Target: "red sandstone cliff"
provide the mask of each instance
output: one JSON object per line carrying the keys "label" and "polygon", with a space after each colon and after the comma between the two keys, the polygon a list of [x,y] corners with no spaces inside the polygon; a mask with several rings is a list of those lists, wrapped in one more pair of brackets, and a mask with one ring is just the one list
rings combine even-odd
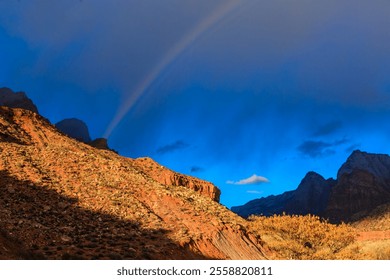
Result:
{"label": "red sandstone cliff", "polygon": [[135,160],[136,165],[139,169],[143,173],[161,184],[169,186],[183,186],[198,192],[205,196],[210,197],[213,201],[219,202],[220,196],[220,190],[216,186],[209,182],[190,176],[181,174],[173,171],[159,164],[150,158],[139,158]]}

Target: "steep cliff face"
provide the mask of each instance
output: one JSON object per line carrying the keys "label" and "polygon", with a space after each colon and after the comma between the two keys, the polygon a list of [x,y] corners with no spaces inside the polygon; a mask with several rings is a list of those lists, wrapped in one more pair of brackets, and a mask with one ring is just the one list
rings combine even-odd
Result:
{"label": "steep cliff face", "polygon": [[135,160],[136,163],[140,171],[141,171],[145,174],[161,184],[169,186],[183,186],[198,192],[207,197],[210,197],[213,201],[219,202],[221,192],[216,186],[209,182],[193,177],[181,174],[173,171],[167,168],[160,165],[156,162],[150,158],[140,158]]}
{"label": "steep cliff face", "polygon": [[[194,180],[193,189],[183,186],[183,179],[167,179],[163,184],[143,170],[153,165],[165,169],[150,160],[142,167],[142,161],[122,157],[110,151],[96,149],[65,136],[41,116],[25,110],[0,107],[0,225],[0,229],[18,242],[20,249],[32,256],[51,259],[263,259],[268,255],[259,236],[247,231],[249,223],[210,198],[216,199],[219,192],[211,188],[203,193],[195,190],[202,182]],[[13,245],[0,236],[0,244],[12,251]],[[11,252],[4,258],[17,258],[21,254]]]}
{"label": "steep cliff face", "polygon": [[366,215],[376,207],[390,201],[390,156],[381,154],[371,154],[355,150],[339,170],[337,177],[337,184],[333,187],[325,214],[332,222],[356,220]]}
{"label": "steep cliff face", "polygon": [[38,109],[32,101],[32,100],[28,98],[24,92],[15,92],[9,88],[3,87],[4,88],[0,88],[0,106],[5,106],[13,108],[20,108],[32,111],[33,112],[38,113]]}
{"label": "steep cliff face", "polygon": [[376,207],[390,201],[390,192],[380,183],[381,179],[366,171],[358,170],[349,173],[343,174],[339,179],[336,185],[332,190],[328,205],[326,210],[325,215],[332,222],[346,221],[356,220],[366,215]]}
{"label": "steep cliff face", "polygon": [[354,150],[347,160],[340,168],[337,175],[337,179],[340,179],[343,175],[350,174],[356,171],[364,171],[371,174],[381,182],[379,183],[383,183],[385,187],[390,189],[390,185],[388,184],[390,181],[390,156],[383,154],[373,154],[356,150]]}

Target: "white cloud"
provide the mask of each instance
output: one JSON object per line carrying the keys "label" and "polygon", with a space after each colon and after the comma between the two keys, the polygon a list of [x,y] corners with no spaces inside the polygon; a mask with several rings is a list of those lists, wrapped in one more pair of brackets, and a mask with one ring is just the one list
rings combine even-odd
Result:
{"label": "white cloud", "polygon": [[264,192],[262,191],[252,190],[248,190],[247,193],[252,194],[261,194]]}
{"label": "white cloud", "polygon": [[240,180],[235,182],[230,180],[226,182],[228,184],[241,185],[245,185],[258,184],[271,182],[267,178],[254,174],[248,178]]}

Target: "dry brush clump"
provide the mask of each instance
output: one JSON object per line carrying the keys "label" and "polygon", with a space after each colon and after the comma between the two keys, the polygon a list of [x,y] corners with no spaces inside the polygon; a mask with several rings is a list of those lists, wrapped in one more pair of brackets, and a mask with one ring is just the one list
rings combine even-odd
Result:
{"label": "dry brush clump", "polygon": [[304,216],[294,215],[283,215],[275,215],[271,217],[259,216],[253,216],[249,217],[251,230],[259,234],[272,251],[276,253],[278,258],[285,259],[346,259],[356,259],[360,249],[354,244],[356,233],[351,226],[344,224],[337,225],[331,224],[317,216],[309,215]]}

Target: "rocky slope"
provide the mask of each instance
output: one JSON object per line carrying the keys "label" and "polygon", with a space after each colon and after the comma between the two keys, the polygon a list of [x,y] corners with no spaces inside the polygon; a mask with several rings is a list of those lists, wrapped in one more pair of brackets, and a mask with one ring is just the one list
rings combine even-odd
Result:
{"label": "rocky slope", "polygon": [[38,109],[32,101],[32,100],[28,98],[24,92],[16,92],[6,87],[2,87],[4,88],[0,88],[0,106],[5,106],[13,108],[20,108],[32,111],[33,112],[38,113]]}
{"label": "rocky slope", "polygon": [[296,190],[288,192],[278,196],[271,196],[251,201],[244,205],[232,208],[232,210],[242,216],[246,217],[252,214],[261,214],[266,215],[279,214],[285,212],[289,214],[315,214],[328,218],[331,222],[350,221],[357,220],[365,216],[376,207],[390,202],[390,156],[382,154],[371,154],[357,150],[353,152],[347,160],[338,171],[337,180],[330,179],[326,180],[321,176],[313,172],[309,172]]}
{"label": "rocky slope", "polygon": [[4,233],[0,238],[0,247],[7,248],[7,252],[0,250],[0,258],[26,258],[22,251],[34,257],[53,259],[234,259],[265,259],[267,253],[259,236],[248,231],[247,222],[215,201],[219,195],[218,191],[207,184],[202,188],[200,180],[173,175],[172,180],[162,181],[160,175],[168,171],[150,160],[125,158],[106,150],[99,150],[65,136],[38,114],[25,110],[0,107],[0,227]]}

